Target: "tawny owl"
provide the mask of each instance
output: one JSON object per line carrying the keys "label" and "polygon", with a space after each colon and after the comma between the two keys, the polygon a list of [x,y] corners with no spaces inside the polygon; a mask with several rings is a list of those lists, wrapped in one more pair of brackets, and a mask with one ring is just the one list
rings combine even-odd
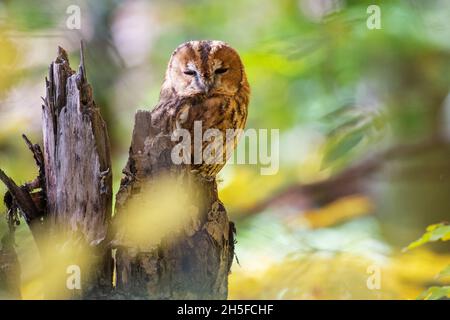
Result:
{"label": "tawny owl", "polygon": [[[156,121],[160,124],[164,123],[168,132],[181,128],[189,131],[192,137],[194,137],[194,121],[201,121],[203,132],[209,129],[218,129],[223,135],[224,146],[222,157],[223,161],[213,161],[213,163],[202,160],[194,159],[194,138],[192,140],[192,149],[191,160],[192,168],[204,176],[213,177],[221,170],[230,154],[230,150],[235,149],[237,142],[237,137],[227,141],[226,133],[227,129],[243,129],[246,123],[250,89],[241,59],[236,51],[225,43],[220,41],[189,41],[176,48],[170,59],[163,84],[161,90],[159,103],[152,112],[152,121]],[[200,147],[205,148],[208,143],[204,141]]]}

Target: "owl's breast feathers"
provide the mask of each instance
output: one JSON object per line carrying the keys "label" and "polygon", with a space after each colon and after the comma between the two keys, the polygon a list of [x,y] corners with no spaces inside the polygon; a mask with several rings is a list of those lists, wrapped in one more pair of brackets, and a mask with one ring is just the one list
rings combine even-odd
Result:
{"label": "owl's breast feathers", "polygon": [[[152,112],[152,121],[157,122],[159,127],[164,128],[168,135],[177,129],[185,129],[189,131],[191,136],[192,149],[194,138],[194,126],[196,121],[201,121],[202,129],[202,134],[209,129],[217,129],[222,133],[224,145],[223,152],[219,161],[212,163],[193,164],[192,168],[207,176],[215,176],[222,168],[236,146],[238,141],[238,136],[235,136],[230,142],[227,138],[227,129],[244,129],[247,117],[247,109],[249,101],[249,90],[248,86],[243,86],[234,96],[220,95],[206,96],[180,97],[172,96],[165,100],[161,100],[157,106]],[[204,141],[202,147],[204,150],[211,141]],[[196,151],[192,150],[192,154]]]}

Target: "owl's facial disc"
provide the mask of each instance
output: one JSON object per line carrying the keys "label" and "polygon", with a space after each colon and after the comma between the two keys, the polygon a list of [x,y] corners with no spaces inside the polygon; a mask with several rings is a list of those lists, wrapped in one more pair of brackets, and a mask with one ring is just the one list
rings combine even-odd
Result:
{"label": "owl's facial disc", "polygon": [[235,95],[241,86],[241,81],[246,81],[241,61],[236,51],[224,43],[219,41],[191,41],[182,45],[176,49],[169,63],[168,75],[164,87],[168,88],[180,96],[211,95],[225,95],[230,96]]}

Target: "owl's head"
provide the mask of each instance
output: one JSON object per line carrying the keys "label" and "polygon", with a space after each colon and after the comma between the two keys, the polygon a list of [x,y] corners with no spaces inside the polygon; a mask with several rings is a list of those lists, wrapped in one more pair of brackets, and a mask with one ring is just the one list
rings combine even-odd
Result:
{"label": "owl's head", "polygon": [[169,62],[164,83],[161,92],[161,96],[170,96],[174,94],[180,97],[189,97],[199,95],[234,95],[243,87],[248,87],[247,81],[243,65],[237,52],[225,43],[220,41],[189,41],[179,46],[173,53]]}

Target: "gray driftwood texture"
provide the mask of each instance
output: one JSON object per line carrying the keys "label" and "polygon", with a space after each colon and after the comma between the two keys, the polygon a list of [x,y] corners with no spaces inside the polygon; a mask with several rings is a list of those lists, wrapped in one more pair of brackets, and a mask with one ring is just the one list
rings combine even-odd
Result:
{"label": "gray driftwood texture", "polygon": [[[80,65],[77,73],[70,68],[67,53],[59,47],[57,59],[50,65],[43,110],[43,149],[24,138],[39,169],[39,175],[34,181],[19,186],[0,169],[0,179],[9,188],[4,200],[7,207],[10,232],[3,237],[0,253],[0,292],[5,292],[10,298],[20,298],[20,267],[14,248],[14,229],[21,215],[29,226],[40,252],[44,266],[44,273],[55,272],[61,274],[61,282],[56,285],[58,290],[66,291],[63,297],[89,299],[95,298],[110,299],[126,298],[141,299],[223,299],[227,298],[228,276],[234,255],[234,225],[229,221],[224,207],[218,198],[216,181],[203,179],[190,172],[189,166],[177,166],[172,163],[170,153],[173,145],[169,132],[163,132],[163,125],[151,122],[151,111],[141,111],[136,114],[135,123],[128,160],[116,201],[116,214],[112,222],[112,175],[108,135],[106,126],[94,102],[92,89],[87,81],[82,48]],[[189,204],[186,208],[186,214],[194,217],[178,231],[168,234],[154,242],[137,246],[128,241],[124,225],[134,217],[128,204],[138,202],[159,188],[157,176],[168,175],[174,180],[173,191],[189,194]],[[55,257],[73,264],[82,266],[82,290],[70,290],[66,288],[66,270],[52,270]],[[60,298],[52,295],[53,288],[49,283],[48,298]],[[149,210],[146,215],[165,214]],[[67,247],[71,253],[68,258]]]}
{"label": "gray driftwood texture", "polygon": [[108,235],[112,209],[112,174],[108,135],[106,126],[93,100],[92,89],[86,78],[83,49],[81,51],[81,60],[78,72],[71,70],[66,52],[59,47],[58,57],[50,66],[46,97],[43,107],[43,132],[46,208],[46,214],[51,232],[68,239],[77,246],[82,246],[83,254],[87,254],[89,263],[79,263],[86,269],[81,271],[89,274],[89,279],[83,278],[82,297],[103,297],[112,289],[112,258]]}
{"label": "gray driftwood texture", "polygon": [[[13,216],[17,211],[21,213],[31,230],[42,258],[44,284],[48,290],[46,296],[50,298],[101,298],[109,296],[112,289],[113,262],[108,234],[112,210],[112,179],[108,136],[105,124],[93,100],[91,87],[87,82],[82,49],[80,66],[77,73],[70,68],[67,53],[59,47],[57,59],[49,66],[49,75],[46,81],[46,95],[42,109],[43,153],[38,145],[34,145],[25,137],[28,147],[32,152],[39,169],[39,175],[34,181],[19,187],[1,171],[0,177],[9,189],[4,199],[9,209],[9,216]],[[67,265],[57,265],[61,260],[67,264],[80,266],[82,283],[81,289],[66,287]],[[45,283],[47,277],[52,279],[52,283]]]}

